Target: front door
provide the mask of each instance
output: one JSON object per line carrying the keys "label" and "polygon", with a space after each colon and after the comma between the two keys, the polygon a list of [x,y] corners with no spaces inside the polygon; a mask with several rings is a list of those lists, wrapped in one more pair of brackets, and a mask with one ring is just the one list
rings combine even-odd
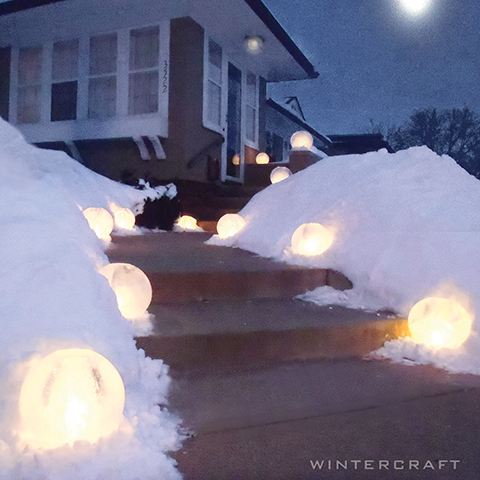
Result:
{"label": "front door", "polygon": [[227,111],[227,137],[224,146],[222,166],[222,181],[228,180],[243,183],[244,167],[244,150],[242,130],[242,71],[230,62],[228,64]]}

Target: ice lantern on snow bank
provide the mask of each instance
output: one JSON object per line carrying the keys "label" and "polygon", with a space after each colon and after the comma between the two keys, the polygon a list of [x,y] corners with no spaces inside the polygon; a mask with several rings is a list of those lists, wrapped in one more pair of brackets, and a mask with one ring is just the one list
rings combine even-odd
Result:
{"label": "ice lantern on snow bank", "polygon": [[280,166],[273,169],[270,175],[270,179],[272,184],[274,184],[284,180],[293,174],[291,172],[287,167]]}
{"label": "ice lantern on snow bank", "polygon": [[313,138],[311,134],[309,132],[305,131],[298,131],[292,135],[291,140],[290,140],[292,148],[302,148],[311,149],[313,146]]}
{"label": "ice lantern on snow bank", "polygon": [[262,153],[257,154],[256,159],[256,164],[260,164],[262,165],[269,164],[270,160],[270,158],[268,154],[264,152],[260,152]]}
{"label": "ice lantern on snow bank", "polygon": [[456,301],[443,298],[429,297],[418,302],[411,310],[408,317],[408,322],[412,338],[417,342],[436,348],[444,348],[442,347],[454,348],[459,347],[469,336],[473,319],[471,315]]}
{"label": "ice lantern on snow bank", "polygon": [[303,224],[296,229],[292,236],[291,245],[293,253],[300,255],[311,256],[320,255],[330,247],[333,241],[333,236],[331,232],[322,225],[318,223],[306,223],[308,224]]}
{"label": "ice lantern on snow bank", "polygon": [[22,424],[27,442],[39,448],[51,449],[80,440],[94,443],[101,437],[107,436],[117,430],[122,420],[125,401],[125,391],[122,379],[115,367],[103,356],[91,350],[83,349],[67,349],[57,351],[47,356],[30,369],[23,383],[20,394],[19,407]]}
{"label": "ice lantern on snow bank", "polygon": [[217,231],[220,238],[228,238],[233,236],[237,233],[244,227],[246,222],[240,215],[236,214],[225,214],[218,220],[217,225]]}
{"label": "ice lantern on snow bank", "polygon": [[125,318],[132,320],[143,315],[149,306],[152,299],[152,288],[149,280],[143,271],[135,266],[125,263],[110,263],[98,270],[108,281],[116,296],[119,310]]}
{"label": "ice lantern on snow bank", "polygon": [[108,211],[103,208],[90,207],[83,211],[83,213],[88,222],[91,229],[96,233],[97,237],[103,240],[108,240],[113,229],[114,225],[114,221],[111,215]]}
{"label": "ice lantern on snow bank", "polygon": [[197,227],[197,220],[193,217],[188,215],[184,215],[180,217],[181,218],[177,221],[177,225],[181,228],[185,230],[195,230]]}
{"label": "ice lantern on snow bank", "polygon": [[119,208],[114,214],[114,219],[116,227],[126,230],[133,230],[135,225],[135,216],[131,210],[126,208]]}

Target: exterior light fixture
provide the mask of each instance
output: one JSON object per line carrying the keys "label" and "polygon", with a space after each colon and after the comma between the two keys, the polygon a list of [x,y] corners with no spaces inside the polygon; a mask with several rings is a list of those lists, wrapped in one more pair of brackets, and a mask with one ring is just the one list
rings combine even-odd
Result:
{"label": "exterior light fixture", "polygon": [[95,233],[97,237],[103,240],[110,240],[110,233],[112,232],[114,225],[114,221],[112,216],[106,209],[102,208],[91,207],[83,211],[84,216],[87,220],[90,227]]}
{"label": "exterior light fixture", "polygon": [[302,148],[311,149],[313,145],[313,137],[309,132],[305,131],[299,131],[293,134],[290,141],[292,148]]}
{"label": "exterior light fixture", "polygon": [[279,167],[274,168],[271,173],[270,176],[271,183],[274,184],[279,182],[287,178],[292,175],[292,173],[287,167],[281,166],[277,166]]}
{"label": "exterior light fixture", "polygon": [[431,347],[438,348],[448,347],[449,348],[458,348],[469,336],[473,320],[472,316],[456,301],[444,298],[428,297],[415,304],[409,313],[408,320],[409,327],[413,340]]}
{"label": "exterior light fixture", "polygon": [[250,35],[245,38],[245,47],[248,52],[252,54],[258,54],[263,50],[265,41],[261,36],[255,35]]}
{"label": "exterior light fixture", "polygon": [[329,230],[319,223],[306,223],[298,227],[293,234],[291,240],[291,246],[294,254],[308,256],[316,256],[321,254],[329,248],[333,241],[333,235]]}
{"label": "exterior light fixture", "polygon": [[150,281],[144,272],[136,266],[125,263],[110,263],[98,270],[108,281],[116,296],[119,310],[124,317],[130,320],[135,319],[143,315],[150,305],[152,298],[152,289]]}
{"label": "exterior light fixture", "polygon": [[225,214],[218,220],[217,225],[217,231],[220,238],[228,238],[233,236],[239,232],[246,224],[245,220],[240,215],[236,214]]}
{"label": "exterior light fixture", "polygon": [[121,377],[116,368],[106,358],[92,350],[84,349],[67,349],[56,351],[44,358],[29,370],[22,386],[19,399],[19,408],[25,440],[34,447],[52,449],[81,440],[93,443],[117,430],[122,420],[125,401],[125,388]]}
{"label": "exterior light fixture", "polygon": [[188,215],[184,215],[180,217],[181,218],[177,221],[177,225],[181,228],[185,230],[195,230],[197,227],[197,220],[193,217]]}
{"label": "exterior light fixture", "polygon": [[270,162],[270,158],[268,154],[264,152],[257,154],[256,159],[256,163],[259,164],[267,164]]}

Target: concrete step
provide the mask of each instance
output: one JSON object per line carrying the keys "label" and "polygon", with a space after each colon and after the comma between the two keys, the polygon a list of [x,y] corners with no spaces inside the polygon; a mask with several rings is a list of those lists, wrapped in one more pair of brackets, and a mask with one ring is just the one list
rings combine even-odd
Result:
{"label": "concrete step", "polygon": [[111,262],[125,262],[133,264],[143,270],[149,278],[153,288],[153,303],[164,303],[226,299],[290,298],[320,286],[329,285],[338,289],[347,289],[352,287],[348,279],[338,272],[326,269],[312,269],[297,267],[259,257],[249,252],[227,247],[210,246],[203,243],[212,235],[204,233],[179,233],[167,232],[139,236],[117,237],[107,253]]}
{"label": "concrete step", "polygon": [[375,313],[353,310],[340,307],[322,307],[299,300],[287,299],[237,300],[201,302],[190,302],[182,304],[151,305],[149,312],[155,315],[155,328],[153,333],[146,337],[137,338],[137,346],[145,350],[146,354],[152,358],[160,358],[174,368],[203,368],[217,364],[234,366],[282,360],[321,358],[361,357],[381,347],[385,341],[408,334],[407,320],[385,313]]}

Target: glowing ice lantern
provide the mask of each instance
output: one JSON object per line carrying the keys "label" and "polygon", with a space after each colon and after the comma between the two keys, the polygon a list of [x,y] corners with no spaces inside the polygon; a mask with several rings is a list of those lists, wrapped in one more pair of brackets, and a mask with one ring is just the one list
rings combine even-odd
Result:
{"label": "glowing ice lantern", "polygon": [[127,208],[118,208],[114,213],[114,218],[115,224],[118,228],[126,230],[133,230],[135,225],[135,216],[131,210]]}
{"label": "glowing ice lantern", "polygon": [[228,238],[233,236],[237,233],[244,227],[246,223],[244,219],[240,215],[236,214],[225,214],[218,220],[217,225],[217,231],[220,238]]}
{"label": "glowing ice lantern", "polygon": [[27,441],[37,447],[51,449],[80,440],[94,443],[100,438],[108,435],[117,430],[122,420],[125,401],[125,391],[122,379],[115,367],[103,356],[91,350],[83,349],[67,349],[57,351],[47,356],[30,369],[22,385],[19,401],[19,407],[21,419]]}
{"label": "glowing ice lantern", "polygon": [[309,132],[305,131],[299,131],[295,133],[292,136],[290,141],[292,148],[302,148],[311,149],[313,145],[313,138],[311,134]]}
{"label": "glowing ice lantern", "polygon": [[418,302],[411,310],[408,317],[409,328],[413,339],[417,342],[436,348],[440,348],[444,347],[453,348],[459,347],[469,336],[473,320],[472,316],[456,301],[443,298],[429,297]]}
{"label": "glowing ice lantern", "polygon": [[273,169],[270,175],[270,179],[272,184],[274,184],[284,180],[293,174],[291,172],[287,167],[280,166]]}
{"label": "glowing ice lantern", "polygon": [[264,152],[260,153],[256,156],[256,163],[259,164],[267,164],[270,162],[270,158],[268,154]]}
{"label": "glowing ice lantern", "polygon": [[197,220],[193,217],[188,215],[185,215],[181,216],[177,223],[182,229],[189,230],[195,230],[197,227]]}
{"label": "glowing ice lantern", "polygon": [[143,315],[149,306],[152,299],[152,288],[149,279],[142,270],[132,265],[125,263],[112,263],[100,268],[99,273],[106,277],[111,287],[114,291],[116,295],[119,310],[124,317],[131,320],[135,319]]}
{"label": "glowing ice lantern", "polygon": [[99,208],[91,207],[83,211],[84,216],[87,220],[90,227],[96,234],[98,238],[105,240],[109,239],[114,226],[114,221],[111,215],[108,211],[103,208]]}
{"label": "glowing ice lantern", "polygon": [[240,156],[237,154],[235,154],[232,158],[232,164],[237,166],[240,165]]}
{"label": "glowing ice lantern", "polygon": [[331,232],[322,225],[317,223],[306,223],[308,224],[303,224],[296,229],[292,236],[291,245],[293,253],[306,256],[313,256],[320,255],[330,247],[333,241],[333,236]]}

